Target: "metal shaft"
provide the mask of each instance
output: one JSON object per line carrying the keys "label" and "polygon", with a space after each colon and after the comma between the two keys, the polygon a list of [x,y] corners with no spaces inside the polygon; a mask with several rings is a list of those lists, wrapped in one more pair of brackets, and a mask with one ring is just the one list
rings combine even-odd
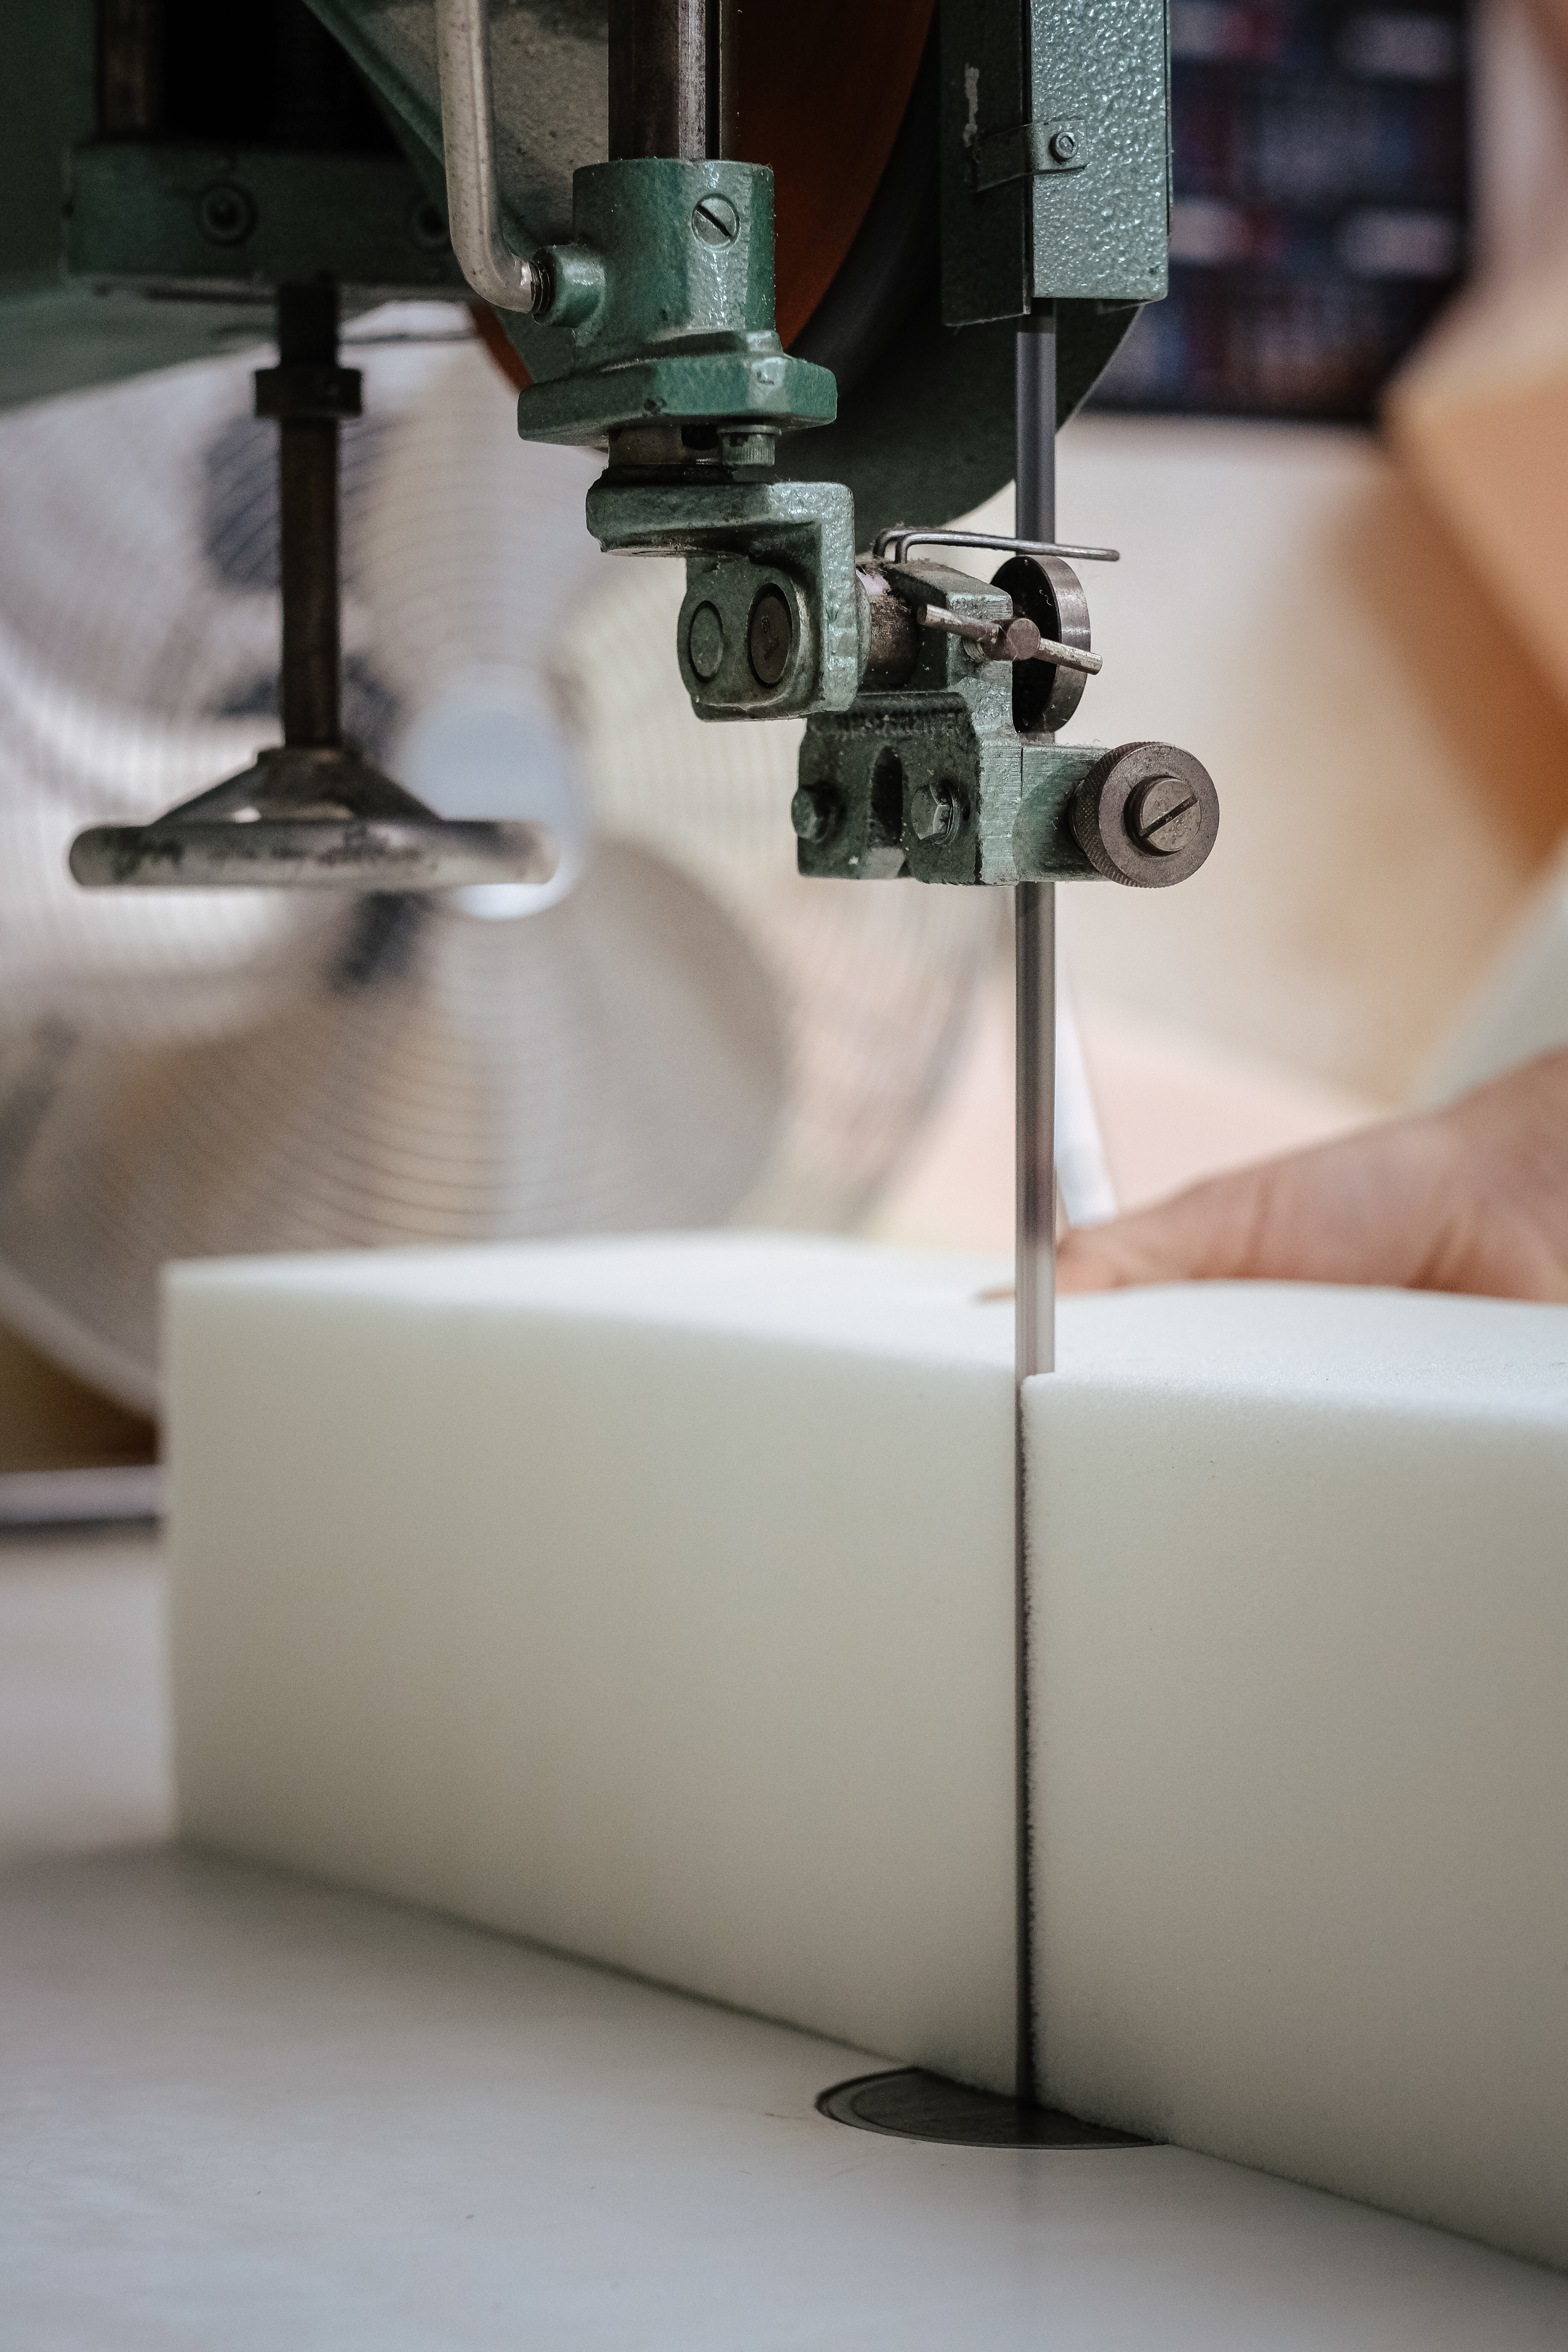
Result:
{"label": "metal shaft", "polygon": [[501,216],[489,56],[488,0],[436,0],[436,42],[449,226],[454,253],[468,282],[492,308],[526,313],[536,308],[543,282],[536,264],[511,249]]}
{"label": "metal shaft", "polygon": [[[1015,895],[1016,1024],[1016,1378],[1018,1396],[1016,1462],[1016,1641],[1017,1768],[1017,2096],[1031,2105],[1037,2097],[1030,1792],[1028,1603],[1026,1554],[1022,1387],[1028,1376],[1054,1369],[1055,1243],[1054,1115],[1055,943],[1053,885],[1047,881],[1017,885]],[[1054,311],[1032,316],[1016,341],[1016,535],[1047,542],[1055,540],[1056,339]]]}
{"label": "metal shaft", "polygon": [[700,161],[730,154],[733,115],[732,63],[734,46],[727,25],[735,0],[610,0],[609,155],[612,160],[658,157]]}
{"label": "metal shaft", "polygon": [[[283,612],[280,701],[285,741],[289,746],[329,747],[341,742],[339,582],[339,421],[334,415],[285,415],[279,419],[280,572]],[[315,365],[332,370],[337,359],[338,297],[334,283],[279,286],[278,302],[279,366]]]}

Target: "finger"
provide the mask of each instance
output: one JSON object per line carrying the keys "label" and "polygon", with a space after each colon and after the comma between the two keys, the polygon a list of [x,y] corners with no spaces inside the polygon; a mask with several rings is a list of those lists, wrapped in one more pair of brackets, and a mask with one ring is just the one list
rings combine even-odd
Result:
{"label": "finger", "polygon": [[1429,1120],[1389,1123],[1313,1150],[1266,1161],[1198,1184],[1167,1202],[1066,1238],[1059,1254],[1058,1276],[1063,1290],[1096,1289],[1171,1280],[1261,1279],[1399,1285],[1416,1282],[1452,1215],[1443,1180],[1447,1156],[1442,1135]]}
{"label": "finger", "polygon": [[1258,1164],[1192,1188],[1170,1201],[1064,1239],[1058,1262],[1060,1288],[1079,1291],[1183,1279],[1269,1279],[1440,1289],[1508,1297],[1568,1301],[1568,1053],[1558,1053],[1511,1073],[1441,1112],[1382,1123],[1323,1147]]}
{"label": "finger", "polygon": [[1058,1248],[1058,1286],[1066,1292],[1104,1289],[1184,1279],[1244,1277],[1254,1262],[1254,1232],[1260,1212],[1259,1171],[1248,1170],[1237,1176],[1210,1181],[1168,1201],[1094,1227],[1068,1232]]}

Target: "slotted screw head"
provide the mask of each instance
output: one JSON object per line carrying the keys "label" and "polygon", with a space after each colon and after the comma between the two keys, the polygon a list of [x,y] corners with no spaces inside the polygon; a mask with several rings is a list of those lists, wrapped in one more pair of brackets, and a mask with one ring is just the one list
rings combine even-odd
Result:
{"label": "slotted screw head", "polygon": [[700,240],[710,246],[721,246],[733,241],[738,235],[739,215],[733,203],[720,192],[710,192],[700,199],[691,215],[691,229]]}
{"label": "slotted screw head", "polygon": [[1180,854],[1199,835],[1204,821],[1196,790],[1173,776],[1161,775],[1138,787],[1129,798],[1123,818],[1130,838],[1143,849],[1165,856]]}
{"label": "slotted screw head", "polygon": [[1051,155],[1058,163],[1069,163],[1076,157],[1078,145],[1076,135],[1069,130],[1063,129],[1054,133],[1049,143]]}
{"label": "slotted screw head", "polygon": [[1083,776],[1069,803],[1071,830],[1092,867],[1107,879],[1141,887],[1163,887],[1185,879],[1201,866],[1217,838],[1220,807],[1212,780],[1194,755],[1171,744],[1129,743],[1105,752]]}

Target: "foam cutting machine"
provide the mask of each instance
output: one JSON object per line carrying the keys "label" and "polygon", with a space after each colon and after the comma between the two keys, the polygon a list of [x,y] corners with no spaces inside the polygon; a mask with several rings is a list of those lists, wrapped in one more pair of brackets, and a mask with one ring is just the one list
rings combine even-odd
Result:
{"label": "foam cutting machine", "polygon": [[[556,847],[536,826],[440,820],[344,742],[341,725],[337,524],[338,425],[360,412],[361,375],[338,362],[339,302],[420,290],[482,300],[492,341],[518,382],[521,437],[604,449],[587,520],[606,551],[684,557],[689,581],[672,651],[696,712],[708,720],[806,719],[793,817],[804,875],[1018,889],[1022,1369],[1050,1363],[1052,938],[1047,888],[1059,876],[1164,887],[1194,873],[1216,838],[1218,801],[1201,761],[1171,744],[1057,744],[1099,666],[1080,568],[1117,551],[1057,541],[1052,443],[1145,303],[1165,292],[1170,174],[1164,9],[1142,0],[1097,11],[1016,0],[841,11],[806,4],[781,16],[735,0],[616,0],[608,13],[443,0],[401,8],[341,0],[231,12],[222,26],[166,0],[61,10],[29,35],[35,97],[15,106],[34,183],[24,268],[37,289],[12,299],[13,365],[28,389],[61,388],[199,350],[231,306],[276,298],[279,364],[257,375],[257,412],[279,426],[283,744],[150,824],[92,827],[73,846],[71,870],[87,887],[310,886],[379,891],[549,877]],[[1017,474],[1017,537],[976,537],[941,527]],[[64,154],[64,215],[47,199]]]}
{"label": "foam cutting machine", "polygon": [[[290,888],[404,897],[550,880],[562,845],[542,820],[442,816],[350,741],[342,724],[338,444],[363,400],[339,328],[395,297],[466,305],[515,390],[521,438],[602,452],[586,520],[605,552],[682,559],[686,585],[668,656],[702,721],[804,721],[791,812],[800,873],[814,882],[1014,892],[1018,1012],[1016,1279],[835,1243],[727,1235],[197,1263],[167,1293],[181,1818],[196,1838],[500,1927],[899,2062],[840,2085],[827,2112],[890,2135],[1100,2149],[1172,2139],[1567,2264],[1563,1523],[1568,1416],[1560,1310],[1497,1302],[1221,1286],[1068,1303],[1054,1353],[1053,887],[1162,888],[1193,877],[1215,845],[1219,806],[1199,748],[1060,740],[1099,670],[1085,584],[1118,551],[1057,536],[1053,441],[1166,278],[1169,154],[1163,0],[50,0],[5,28],[0,402],[33,403],[277,335],[254,402],[278,429],[283,740],[145,823],[89,822],[68,851],[84,892]],[[1015,479],[1013,536],[953,526]]]}

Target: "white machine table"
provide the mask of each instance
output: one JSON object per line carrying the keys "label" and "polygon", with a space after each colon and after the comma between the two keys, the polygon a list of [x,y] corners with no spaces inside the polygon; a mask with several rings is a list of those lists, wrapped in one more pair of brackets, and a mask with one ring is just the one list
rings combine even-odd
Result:
{"label": "white machine table", "polygon": [[[1437,2231],[1173,2146],[1028,2150],[942,2147],[847,2129],[816,2110],[825,2090],[889,2058],[694,2000],[508,1937],[270,1868],[169,1848],[162,1580],[153,1549],[60,1542],[0,1551],[0,2032],[6,2097],[0,2119],[0,2341],[29,2352],[255,2351],[419,2352],[538,2344],[563,2352],[759,2352],[811,2345],[877,2352],[1542,2352],[1568,2342],[1568,2278]],[[1062,1390],[1058,1444],[1096,1392],[1089,1366]],[[1088,1637],[1095,1587],[1058,1586]],[[1117,1344],[1130,1412],[1147,1376]],[[1141,1674],[1145,1649],[1117,1650]]]}
{"label": "white machine table", "polygon": [[823,2087],[877,2063],[863,2054],[406,1910],[265,1872],[162,1851],[16,1864],[0,1880],[0,2014],[6,2085],[0,2240],[6,2344],[23,2352],[760,2352],[813,2345],[873,2352],[1554,2352],[1568,2337],[1568,2280],[1431,2231],[1173,2147],[1016,2152],[929,2146],[844,2128],[814,2111]]}

